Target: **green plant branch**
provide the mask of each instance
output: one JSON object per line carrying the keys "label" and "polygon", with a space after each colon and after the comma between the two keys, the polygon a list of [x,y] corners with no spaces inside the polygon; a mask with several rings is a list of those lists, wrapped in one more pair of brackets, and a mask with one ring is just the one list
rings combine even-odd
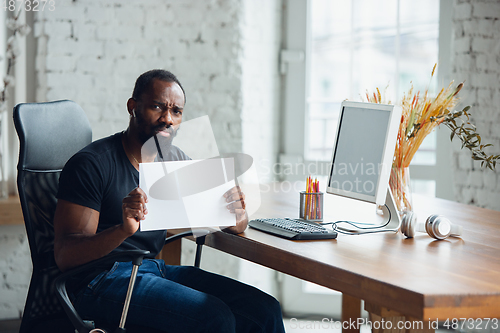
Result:
{"label": "green plant branch", "polygon": [[491,144],[481,144],[481,136],[476,132],[476,128],[470,121],[470,113],[466,112],[470,109],[470,106],[466,106],[463,110],[452,111],[446,110],[444,115],[437,117],[431,117],[431,121],[438,121],[439,124],[444,123],[452,132],[450,136],[451,142],[456,136],[460,139],[462,143],[461,149],[465,147],[471,151],[473,160],[481,161],[481,167],[485,166],[494,171],[497,162],[500,158],[500,155],[488,155],[483,149],[493,145]]}

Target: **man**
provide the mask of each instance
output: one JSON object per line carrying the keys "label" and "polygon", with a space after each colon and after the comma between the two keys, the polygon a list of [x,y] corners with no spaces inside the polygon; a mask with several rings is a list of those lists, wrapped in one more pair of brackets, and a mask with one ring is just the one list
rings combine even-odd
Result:
{"label": "man", "polygon": [[[158,158],[155,150],[145,149],[140,153],[144,143],[153,138],[170,143],[181,123],[185,101],[184,89],[172,73],[162,70],[153,70],[143,74],[137,79],[132,96],[127,103],[130,120],[127,130],[94,142],[73,156],[66,165],[61,175],[57,207],[54,220],[55,237],[54,248],[57,265],[64,271],[107,255],[113,251],[139,248],[150,251],[152,259],[162,249],[166,231],[139,232],[139,224],[147,213],[147,196],[138,186],[139,172],[139,163],[152,162]],[[194,267],[168,266],[161,261],[146,259],[140,267],[130,306],[127,322],[170,332],[284,332],[279,303],[272,297],[254,288],[228,278],[210,273]],[[116,263],[111,267],[105,267],[80,278],[71,284],[74,296],[74,305],[82,317],[115,323],[119,320],[131,270],[131,263]],[[244,196],[236,187],[225,193],[228,210],[236,215],[236,225],[224,231],[235,233],[244,232],[248,222],[244,204]],[[184,160],[189,158],[176,146],[171,146],[161,154],[164,160]]]}

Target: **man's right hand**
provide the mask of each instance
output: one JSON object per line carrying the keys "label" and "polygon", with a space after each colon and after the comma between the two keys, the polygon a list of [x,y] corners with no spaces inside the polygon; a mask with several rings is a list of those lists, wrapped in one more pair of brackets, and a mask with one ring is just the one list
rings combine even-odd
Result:
{"label": "man's right hand", "polygon": [[146,207],[146,203],[148,202],[147,196],[141,188],[137,187],[128,194],[122,201],[122,211],[123,221],[122,228],[124,232],[131,236],[139,229],[140,221],[145,219],[145,216],[148,212]]}

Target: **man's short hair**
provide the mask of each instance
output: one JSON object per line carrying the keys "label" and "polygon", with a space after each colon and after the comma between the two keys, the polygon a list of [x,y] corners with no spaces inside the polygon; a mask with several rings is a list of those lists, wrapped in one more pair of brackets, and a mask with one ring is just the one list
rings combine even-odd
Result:
{"label": "man's short hair", "polygon": [[173,82],[177,83],[180,87],[184,95],[184,102],[186,102],[186,95],[184,90],[181,84],[177,78],[174,74],[166,70],[160,69],[155,69],[146,72],[142,74],[137,78],[132,95],[132,99],[138,100],[143,93],[149,88],[153,80],[156,79],[167,82]]}

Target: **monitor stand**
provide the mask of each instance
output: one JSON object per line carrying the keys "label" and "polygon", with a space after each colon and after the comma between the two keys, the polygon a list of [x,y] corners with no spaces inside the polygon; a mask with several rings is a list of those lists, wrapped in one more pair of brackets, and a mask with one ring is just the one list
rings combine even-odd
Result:
{"label": "monitor stand", "polygon": [[363,225],[363,227],[369,227],[369,229],[358,229],[352,226],[346,227],[337,226],[337,229],[346,232],[354,234],[376,233],[383,232],[396,232],[399,230],[401,223],[401,218],[398,212],[394,198],[389,188],[387,190],[386,199],[385,203],[387,207],[376,207],[377,211],[377,214],[384,216],[387,219],[391,218],[387,225],[382,225],[378,226],[374,224],[370,225]]}

